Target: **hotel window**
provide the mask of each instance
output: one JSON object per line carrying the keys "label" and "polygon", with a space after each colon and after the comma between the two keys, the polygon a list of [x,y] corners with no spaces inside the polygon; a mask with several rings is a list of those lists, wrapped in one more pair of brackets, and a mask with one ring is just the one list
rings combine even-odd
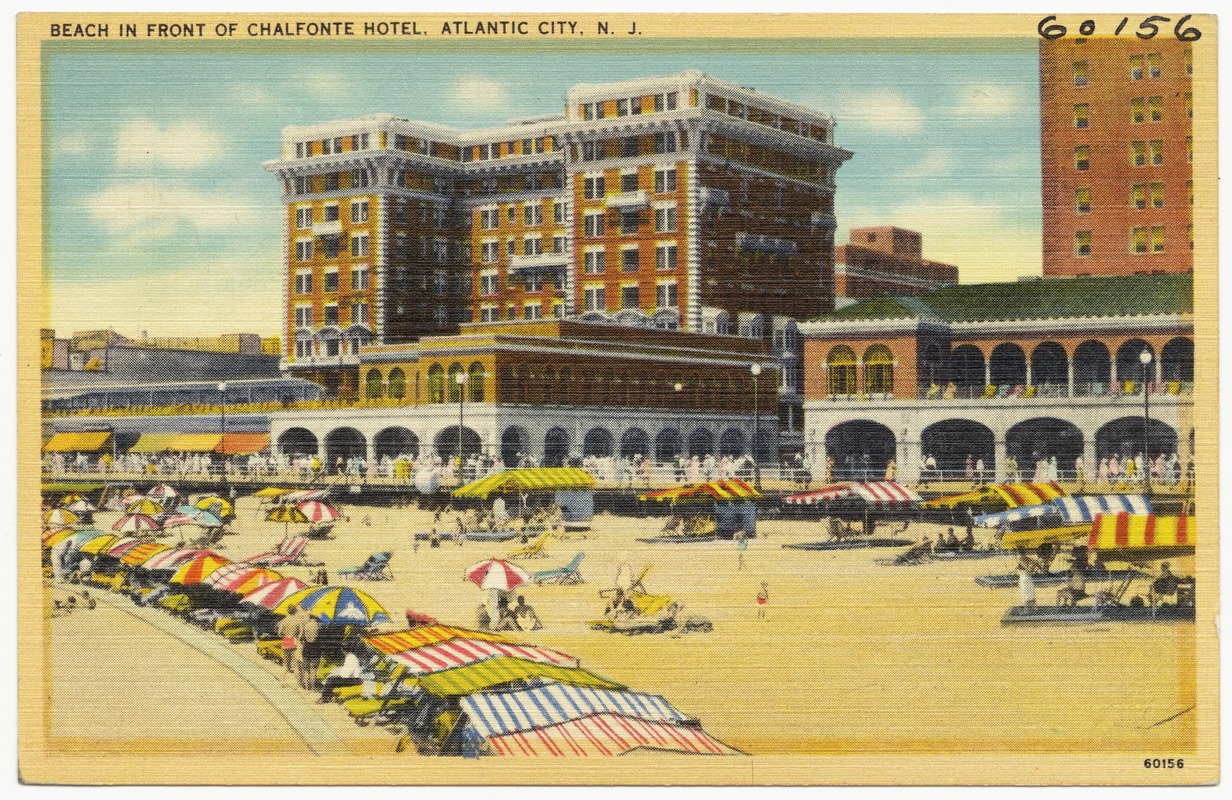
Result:
{"label": "hotel window", "polygon": [[1133,254],[1145,254],[1147,251],[1147,228],[1143,226],[1132,227],[1130,241],[1130,252]]}
{"label": "hotel window", "polygon": [[1192,49],[1187,49],[1184,53],[1184,57],[1185,71],[1186,75],[1192,75],[1193,73]]}
{"label": "hotel window", "polygon": [[299,261],[307,261],[312,259],[313,255],[313,242],[309,239],[296,241],[296,259]]}
{"label": "hotel window", "polygon": [[331,268],[324,273],[324,292],[334,292],[338,291],[340,285],[338,272],[336,268]]}
{"label": "hotel window", "polygon": [[588,251],[584,253],[585,274],[602,274],[605,270],[605,252],[601,250],[596,251]]}
{"label": "hotel window", "polygon": [[640,307],[639,289],[637,285],[621,286],[621,309],[632,309]]}
{"label": "hotel window", "polygon": [[530,320],[537,320],[542,318],[542,304],[537,302],[525,304],[523,314],[524,318]]}
{"label": "hotel window", "polygon": [[340,236],[335,235],[320,237],[325,250],[325,257],[328,259],[337,259],[340,248]]}
{"label": "hotel window", "polygon": [[312,307],[308,305],[295,307],[295,325],[299,328],[311,328],[313,324],[313,311]]}
{"label": "hotel window", "polygon": [[677,148],[676,132],[655,133],[655,152],[659,154],[675,152]]}
{"label": "hotel window", "polygon": [[480,227],[484,230],[493,230],[498,228],[499,224],[499,217],[498,210],[494,208],[492,209],[485,209],[480,211],[481,223]]}
{"label": "hotel window", "polygon": [[621,272],[637,272],[640,267],[640,263],[639,250],[635,247],[622,250],[621,255]]}
{"label": "hotel window", "polygon": [[338,173],[328,173],[324,175],[324,191],[338,191],[340,183]]}
{"label": "hotel window", "polygon": [[398,198],[395,205],[395,218],[397,222],[406,222],[408,219],[407,202],[405,198]]}
{"label": "hotel window", "polygon": [[369,272],[367,266],[353,268],[351,272],[351,290],[365,290],[369,288]]}
{"label": "hotel window", "polygon": [[353,302],[351,305],[351,324],[367,325],[369,322],[369,307],[367,302]]}
{"label": "hotel window", "polygon": [[643,112],[643,101],[642,97],[637,97],[630,99],[631,113],[633,115],[641,115]]}
{"label": "hotel window", "polygon": [[565,222],[565,216],[566,204],[562,201],[553,201],[553,222],[557,225],[563,225]]}
{"label": "hotel window", "polygon": [[444,294],[448,291],[448,273],[444,270],[433,270],[433,285],[434,293],[439,295]]}
{"label": "hotel window", "polygon": [[434,313],[435,323],[437,327],[442,327],[448,324],[448,307],[441,305],[435,306]]}
{"label": "hotel window", "polygon": [[507,221],[512,224],[516,221],[516,205],[511,203],[507,208],[506,212],[507,214]]}
{"label": "hotel window", "polygon": [[1184,94],[1184,101],[1186,114],[1187,118],[1193,119],[1193,99],[1191,91]]}
{"label": "hotel window", "polygon": [[1085,171],[1089,169],[1089,146],[1079,146],[1074,149],[1075,168],[1080,171]]}
{"label": "hotel window", "polygon": [[638,175],[636,171],[625,173],[621,174],[621,193],[628,193],[638,191],[639,183]]}
{"label": "hotel window", "polygon": [[1091,255],[1091,231],[1075,231],[1075,255],[1078,257],[1086,257]]}
{"label": "hotel window", "polygon": [[624,137],[620,140],[620,157],[625,158],[637,157],[639,154],[639,142],[636,136]]}
{"label": "hotel window", "polygon": [[311,294],[313,286],[312,273],[308,270],[304,270],[296,273],[295,285],[297,294]]}
{"label": "hotel window", "polygon": [[872,394],[889,394],[893,392],[894,372],[894,360],[893,355],[889,349],[883,345],[872,345],[864,355],[864,362],[865,392]]}
{"label": "hotel window", "polygon": [[312,354],[312,342],[308,340],[300,339],[296,341],[296,358],[309,358]]}
{"label": "hotel window", "polygon": [[565,318],[565,307],[563,303],[559,302],[554,302],[552,306],[552,313],[554,318],[561,319]]}
{"label": "hotel window", "polygon": [[848,347],[839,345],[830,352],[826,360],[827,394],[831,396],[851,395],[856,393],[857,364],[854,352]]}
{"label": "hotel window", "polygon": [[1151,229],[1151,252],[1154,254],[1159,254],[1164,252],[1165,229],[1163,226],[1153,226]]}
{"label": "hotel window", "polygon": [[369,185],[369,174],[366,170],[357,168],[351,171],[351,188],[366,187]]}
{"label": "hotel window", "polygon": [[355,257],[367,257],[369,250],[369,237],[366,233],[351,237],[351,255]]}
{"label": "hotel window", "polygon": [[449,245],[448,241],[438,239],[433,241],[433,257],[436,263],[441,264],[448,262],[448,255]]}
{"label": "hotel window", "polygon": [[677,244],[663,244],[656,247],[656,268],[660,270],[674,270],[677,265]]}
{"label": "hotel window", "polygon": [[511,238],[506,241],[506,251],[507,255],[511,256],[516,255],[516,240]]}
{"label": "hotel window", "polygon": [[677,173],[675,168],[670,169],[655,171],[655,192],[660,194],[664,193],[675,192],[677,184]]}
{"label": "hotel window", "polygon": [[1164,183],[1151,183],[1151,203],[1152,207],[1158,209],[1164,206]]}
{"label": "hotel window", "polygon": [[1161,56],[1157,53],[1147,55],[1147,64],[1150,78],[1159,78],[1161,75]]}
{"label": "hotel window", "polygon": [[1076,189],[1075,193],[1076,213],[1083,214],[1090,213],[1091,207],[1091,192],[1090,188],[1085,187]]}
{"label": "hotel window", "polygon": [[1163,140],[1150,140],[1150,150],[1151,164],[1155,166],[1161,165],[1163,162]]}
{"label": "hotel window", "polygon": [[584,227],[584,232],[586,237],[600,237],[605,235],[605,216],[604,212],[593,212],[585,214]]}
{"label": "hotel window", "polygon": [[620,213],[620,231],[621,235],[631,235],[639,232],[640,213],[636,210],[632,211],[624,211]]}
{"label": "hotel window", "polygon": [[339,308],[337,304],[332,303],[325,306],[324,311],[324,324],[327,326],[335,326],[339,325]]}
{"label": "hotel window", "polygon": [[524,226],[537,226],[542,224],[542,205],[538,203],[527,204],[524,208]]}
{"label": "hotel window", "polygon": [[433,222],[435,227],[440,228],[445,227],[448,223],[448,210],[446,206],[442,205],[433,205]]}
{"label": "hotel window", "polygon": [[582,143],[582,161],[592,161],[599,160],[602,156],[603,148],[596,146],[602,143],[589,141]]}
{"label": "hotel window", "polygon": [[296,208],[296,222],[297,228],[306,229],[312,227],[313,218],[313,214],[311,206],[301,206]]}
{"label": "hotel window", "polygon": [[1131,98],[1131,123],[1138,124],[1145,122],[1145,107],[1144,98]]}
{"label": "hotel window", "polygon": [[369,200],[353,201],[351,207],[351,223],[360,223],[367,222],[369,218]]}
{"label": "hotel window", "polygon": [[672,281],[658,284],[656,289],[657,293],[657,308],[669,308],[678,306],[678,292],[676,282]]}
{"label": "hotel window", "polygon": [[395,246],[396,258],[405,260],[410,257],[409,241],[404,233],[399,232],[396,237]]}
{"label": "hotel window", "polygon": [[1131,206],[1136,209],[1141,210],[1146,208],[1146,198],[1147,188],[1146,184],[1133,184],[1131,188]]}
{"label": "hotel window", "polygon": [[534,149],[534,143],[532,139],[523,139],[521,142],[521,155],[528,155],[533,153]]}
{"label": "hotel window", "polygon": [[562,254],[566,252],[567,244],[567,237],[563,235],[555,235],[553,238],[553,243],[552,252],[558,254]]}
{"label": "hotel window", "polygon": [[1162,96],[1151,96],[1148,101],[1149,113],[1149,118],[1151,122],[1158,122],[1162,121]]}
{"label": "hotel window", "polygon": [[295,144],[295,157],[299,159],[307,157],[310,155],[309,147],[310,147],[308,143],[300,142]]}
{"label": "hotel window", "polygon": [[1139,56],[1130,56],[1131,80],[1141,80],[1144,76],[1144,57],[1139,55]]}
{"label": "hotel window", "polygon": [[366,150],[369,146],[369,133],[362,133],[360,134],[355,134],[352,138],[352,150]]}
{"label": "hotel window", "polygon": [[544,277],[542,273],[528,273],[523,276],[522,282],[524,291],[533,293],[542,291],[544,287]]}
{"label": "hotel window", "polygon": [[495,241],[486,241],[481,244],[481,261],[484,263],[493,263],[497,261],[499,257],[499,243]]}
{"label": "hotel window", "polygon": [[675,231],[677,222],[677,209],[674,206],[670,207],[661,207],[655,209],[655,231],[660,232]]}
{"label": "hotel window", "polygon": [[594,116],[594,108],[593,104],[588,103],[580,105],[582,120],[587,121],[592,120]]}
{"label": "hotel window", "polygon": [[616,116],[619,117],[627,116],[629,113],[629,103],[628,99],[621,99],[616,101]]}
{"label": "hotel window", "polygon": [[497,270],[485,270],[480,273],[480,295],[489,295],[496,294],[499,290],[499,280]]}
{"label": "hotel window", "polygon": [[1072,66],[1073,72],[1073,85],[1077,87],[1086,86],[1088,81],[1088,64],[1085,60],[1078,62],[1074,62]]}
{"label": "hotel window", "polygon": [[1146,166],[1146,143],[1143,141],[1133,141],[1130,145],[1130,160],[1131,166],[1138,167]]}
{"label": "hotel window", "polygon": [[1089,127],[1089,105],[1085,104],[1073,105],[1073,124],[1075,128],[1084,129]]}
{"label": "hotel window", "polygon": [[602,199],[605,195],[605,179],[601,176],[595,177],[586,177],[584,180],[584,197],[589,200],[594,199]]}
{"label": "hotel window", "polygon": [[333,139],[326,139],[322,141],[322,155],[330,155],[334,153]]}
{"label": "hotel window", "polygon": [[497,321],[498,311],[497,307],[492,305],[483,305],[480,310],[480,322],[493,322]]}
{"label": "hotel window", "polygon": [[339,220],[339,207],[337,203],[329,203],[324,206],[324,222],[331,222]]}
{"label": "hotel window", "polygon": [[606,111],[606,101],[599,101],[595,103],[595,119],[603,119],[607,116]]}
{"label": "hotel window", "polygon": [[294,177],[293,185],[295,194],[305,194],[311,192],[310,178],[304,176]]}
{"label": "hotel window", "polygon": [[491,146],[488,144],[481,144],[479,148],[478,156],[479,160],[489,160],[491,157]]}
{"label": "hotel window", "polygon": [[536,256],[542,254],[542,241],[541,237],[536,236],[525,238],[523,247],[524,255],[529,256]]}
{"label": "hotel window", "polygon": [[601,286],[587,286],[584,291],[585,311],[606,311],[605,291],[605,287]]}

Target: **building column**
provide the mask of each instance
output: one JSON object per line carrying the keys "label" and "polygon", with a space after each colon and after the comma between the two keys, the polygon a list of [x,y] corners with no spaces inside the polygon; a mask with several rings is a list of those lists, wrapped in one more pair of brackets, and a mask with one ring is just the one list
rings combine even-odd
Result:
{"label": "building column", "polygon": [[[994,459],[995,465],[992,471],[994,482],[1004,482],[1006,479],[1005,467],[1004,467],[1007,456],[1007,445],[1003,435],[994,439]],[[1019,466],[1021,472],[1022,465]]]}
{"label": "building column", "polygon": [[1096,441],[1093,433],[1089,435],[1084,434],[1083,457],[1084,464],[1087,476],[1087,482],[1092,483],[1097,479],[1098,469],[1098,463],[1096,453]]}
{"label": "building column", "polygon": [[985,375],[985,386],[991,385],[991,357],[985,359],[984,369]]}
{"label": "building column", "polygon": [[1117,361],[1114,353],[1110,361],[1110,388],[1118,383],[1117,366]]}
{"label": "building column", "polygon": [[1162,358],[1158,356],[1154,359],[1155,373],[1154,382],[1157,384],[1162,382]]}
{"label": "building column", "polygon": [[1067,361],[1067,396],[1072,398],[1074,395],[1074,379],[1075,367],[1073,358],[1069,358]]}
{"label": "building column", "polygon": [[898,482],[908,485],[918,484],[921,478],[920,469],[921,456],[920,451],[921,444],[919,434],[905,427],[900,433],[897,451]]}
{"label": "building column", "polygon": [[1025,360],[1025,386],[1032,386],[1032,364],[1030,359],[1028,356]]}

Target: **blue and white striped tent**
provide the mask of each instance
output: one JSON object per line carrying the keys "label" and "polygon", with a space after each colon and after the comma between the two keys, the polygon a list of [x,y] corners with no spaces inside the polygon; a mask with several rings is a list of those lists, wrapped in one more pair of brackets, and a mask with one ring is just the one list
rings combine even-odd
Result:
{"label": "blue and white striped tent", "polygon": [[697,722],[673,707],[661,696],[629,691],[605,690],[550,682],[534,688],[508,692],[480,692],[460,698],[461,708],[468,716],[472,727],[484,737],[505,735],[563,723],[600,713],[610,712],[649,721],[681,724]]}
{"label": "blue and white striped tent", "polygon": [[1092,523],[1096,515],[1103,514],[1128,513],[1132,515],[1145,515],[1153,512],[1149,499],[1143,494],[1111,494],[1109,495],[1075,496],[1057,498],[1054,502],[1060,512],[1063,522],[1069,524]]}
{"label": "blue and white striped tent", "polygon": [[996,528],[1006,524],[1018,522],[1024,519],[1053,516],[1059,516],[1059,510],[1053,502],[1027,506],[1022,506],[999,512],[980,515],[974,518],[974,524],[983,527]]}

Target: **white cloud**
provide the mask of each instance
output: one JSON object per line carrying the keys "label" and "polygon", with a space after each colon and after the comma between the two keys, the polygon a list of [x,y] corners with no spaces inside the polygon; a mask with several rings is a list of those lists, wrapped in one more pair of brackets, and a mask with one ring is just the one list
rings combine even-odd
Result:
{"label": "white cloud", "polygon": [[241,105],[256,106],[265,106],[272,105],[275,101],[275,95],[268,89],[258,85],[247,83],[236,83],[230,87],[226,94],[227,100]]}
{"label": "white cloud", "polygon": [[214,130],[194,120],[161,128],[151,120],[140,119],[131,121],[122,126],[117,134],[116,163],[120,165],[143,166],[163,166],[181,169],[197,168],[218,160],[225,154],[222,137]]}
{"label": "white cloud", "polygon": [[896,134],[907,134],[917,132],[923,128],[924,116],[918,106],[902,95],[889,90],[880,90],[865,93],[842,101],[833,113],[839,126],[846,124],[865,129]]}
{"label": "white cloud", "polygon": [[111,234],[127,236],[136,240],[147,239],[170,234],[183,225],[210,231],[252,223],[255,218],[255,209],[238,202],[235,192],[204,192],[174,185],[166,185],[147,180],[113,184],[89,199],[89,215]]}
{"label": "white cloud", "polygon": [[460,77],[454,88],[453,95],[454,100],[474,110],[492,110],[504,107],[508,99],[508,90],[503,84],[486,77],[474,75]]}
{"label": "white cloud", "polygon": [[347,84],[341,75],[333,72],[318,70],[302,71],[295,80],[295,84],[314,94],[332,98],[340,97],[347,88]]}
{"label": "white cloud", "polygon": [[916,165],[905,173],[905,177],[924,178],[944,177],[951,175],[956,161],[951,151],[943,148],[931,148],[925,152],[922,158]]}
{"label": "white cloud", "polygon": [[956,104],[944,112],[948,115],[961,118],[974,118],[985,119],[1017,116],[1028,110],[1037,110],[1038,100],[1033,97],[1029,98],[1020,90],[1002,85],[992,84],[972,84],[962,88]]}

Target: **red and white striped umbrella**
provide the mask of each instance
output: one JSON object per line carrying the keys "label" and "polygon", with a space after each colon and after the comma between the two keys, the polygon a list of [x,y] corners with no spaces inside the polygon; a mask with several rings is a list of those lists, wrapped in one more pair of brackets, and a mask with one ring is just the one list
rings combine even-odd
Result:
{"label": "red and white striped umbrella", "polygon": [[243,596],[241,602],[272,610],[288,597],[308,587],[306,583],[294,577],[288,577],[265,585]]}
{"label": "red and white striped umbrella", "polygon": [[140,533],[146,531],[156,531],[160,529],[160,525],[154,518],[144,514],[129,514],[116,521],[113,525],[113,530],[118,532],[127,533]]}
{"label": "red and white striped umbrella", "polygon": [[299,510],[303,512],[310,522],[314,523],[334,521],[340,519],[342,515],[336,508],[326,503],[316,500],[309,500],[298,503]]}
{"label": "red and white striped umbrella", "polygon": [[120,506],[125,508],[134,503],[147,499],[146,495],[138,493],[134,493],[125,496],[117,501]]}
{"label": "red and white striped umbrella", "polygon": [[192,548],[176,548],[156,554],[140,565],[147,570],[174,570],[188,562],[204,556],[213,556],[220,559],[224,558],[211,551]]}
{"label": "red and white striped umbrella", "polygon": [[169,485],[165,484],[158,484],[153,487],[146,493],[147,497],[162,500],[166,500],[172,498],[179,497],[180,493],[175,489]]}
{"label": "red and white striped umbrella", "polygon": [[163,529],[170,529],[178,527],[202,524],[196,519],[183,513],[177,513],[169,516],[164,519],[162,525]]}
{"label": "red and white striped umbrella", "polygon": [[458,638],[427,647],[417,648],[393,654],[391,658],[404,664],[411,675],[429,674],[503,656],[567,667],[579,667],[578,659],[558,651],[526,645]]}
{"label": "red and white striped umbrella", "polygon": [[329,490],[322,488],[323,489],[302,490],[290,492],[286,494],[282,497],[282,502],[287,503],[299,503],[310,500],[319,500],[327,497]]}
{"label": "red and white striped umbrella", "polygon": [[148,540],[132,537],[123,537],[110,545],[105,554],[110,557],[119,558],[137,546],[146,542]]}
{"label": "red and white striped umbrella", "polygon": [[523,569],[515,565],[499,559],[491,559],[472,566],[466,572],[464,577],[483,589],[487,590],[496,589],[503,591],[508,591],[531,581],[531,576]]}

